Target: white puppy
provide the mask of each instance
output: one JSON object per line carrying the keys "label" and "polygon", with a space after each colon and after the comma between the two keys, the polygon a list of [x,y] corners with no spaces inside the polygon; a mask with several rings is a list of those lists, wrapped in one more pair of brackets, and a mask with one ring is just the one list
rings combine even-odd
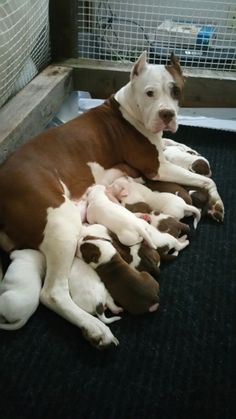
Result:
{"label": "white puppy", "polygon": [[103,225],[116,234],[120,242],[125,245],[131,246],[140,242],[145,239],[152,248],[156,248],[150,237],[145,226],[143,224],[136,216],[129,211],[118,204],[111,201],[106,194],[106,187],[102,185],[96,185],[88,188],[86,198],[88,202],[87,211],[87,219],[90,224],[98,223]]}
{"label": "white puppy", "polygon": [[144,185],[141,184],[134,181],[132,178],[124,176],[114,181],[112,185],[108,188],[110,193],[113,193],[116,198],[122,203],[122,205],[128,204],[132,204],[143,201],[150,206],[152,210],[155,210],[172,216],[179,220],[187,216],[194,216],[194,228],[196,228],[201,215],[199,210],[195,207],[191,205],[186,204],[186,202],[180,197],[171,193],[163,192],[152,191]]}
{"label": "white puppy", "polygon": [[0,328],[7,330],[14,330],[22,327],[36,310],[38,306],[45,266],[44,256],[38,251],[30,249],[12,251],[11,256],[10,255],[12,261],[8,268],[6,273],[0,285]]}
{"label": "white puppy", "polygon": [[69,287],[71,296],[74,302],[81,308],[90,314],[95,315],[104,323],[108,324],[121,319],[120,315],[108,318],[107,318],[104,313],[106,306],[116,315],[124,310],[115,304],[113,299],[103,284],[95,270],[82,260],[75,256],[69,278]]}
{"label": "white puppy", "polygon": [[211,176],[211,172],[210,165],[207,159],[200,155],[199,153],[185,145],[168,139],[163,139],[164,147],[163,154],[164,152],[165,157],[168,161],[186,169],[192,172],[195,172],[207,176]]}

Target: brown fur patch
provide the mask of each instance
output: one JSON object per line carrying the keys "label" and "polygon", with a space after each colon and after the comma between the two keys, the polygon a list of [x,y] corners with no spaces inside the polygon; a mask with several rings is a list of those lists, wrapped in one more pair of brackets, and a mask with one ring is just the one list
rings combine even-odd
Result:
{"label": "brown fur patch", "polygon": [[182,186],[178,184],[172,182],[158,181],[154,181],[146,179],[145,180],[145,186],[146,186],[153,191],[164,192],[166,192],[176,194],[183,199],[187,204],[191,205],[192,201],[190,196],[186,189]]}
{"label": "brown fur patch", "polygon": [[90,262],[98,263],[99,259],[100,259],[101,253],[100,249],[96,245],[91,243],[85,242],[80,245],[80,249],[83,259],[86,263],[92,263]]}
{"label": "brown fur patch", "polygon": [[151,211],[151,207],[149,205],[144,202],[136,202],[138,203],[130,204],[125,204],[125,207],[130,211],[134,213],[139,213],[137,212],[144,213],[150,213]]}
{"label": "brown fur patch", "polygon": [[160,256],[157,250],[151,248],[144,242],[142,242],[140,247],[138,251],[138,254],[141,260],[139,264],[139,265],[135,268],[141,272],[144,271],[148,272],[156,278],[159,276],[160,272],[159,266],[160,262]]}
{"label": "brown fur patch", "polygon": [[128,264],[132,263],[133,259],[133,257],[130,252],[130,247],[126,246],[121,243],[120,242],[117,237],[113,232],[109,232],[110,236],[111,236],[112,242],[113,245],[124,261],[128,263]]}
{"label": "brown fur patch", "polygon": [[147,312],[152,305],[159,302],[159,284],[151,275],[146,272],[139,272],[132,268],[123,260],[121,256],[117,252],[108,263],[100,265],[96,269],[96,271],[115,301],[132,314],[139,314]]}
{"label": "brown fur patch", "polygon": [[208,175],[210,175],[210,169],[208,164],[203,160],[199,158],[192,164],[192,170],[196,173],[207,176]]}
{"label": "brown fur patch", "polygon": [[168,218],[161,220],[158,225],[158,230],[162,232],[168,233],[177,238],[178,237],[179,237],[181,233],[185,233],[189,232],[190,229],[188,225],[180,222],[172,217],[168,217]]}

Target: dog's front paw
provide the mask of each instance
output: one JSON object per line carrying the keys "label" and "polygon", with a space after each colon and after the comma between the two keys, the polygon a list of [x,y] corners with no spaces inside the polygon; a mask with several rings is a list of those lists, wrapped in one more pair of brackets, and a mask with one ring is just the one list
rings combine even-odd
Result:
{"label": "dog's front paw", "polygon": [[91,323],[85,327],[81,328],[83,335],[87,341],[88,340],[93,346],[100,350],[106,349],[112,345],[118,346],[119,342],[116,337],[112,334],[111,330],[103,323],[99,320],[94,317],[93,322],[89,322]]}
{"label": "dog's front paw", "polygon": [[220,200],[218,200],[214,202],[210,202],[210,207],[209,205],[208,213],[212,218],[218,222],[223,222],[224,218],[224,206],[222,201]]}

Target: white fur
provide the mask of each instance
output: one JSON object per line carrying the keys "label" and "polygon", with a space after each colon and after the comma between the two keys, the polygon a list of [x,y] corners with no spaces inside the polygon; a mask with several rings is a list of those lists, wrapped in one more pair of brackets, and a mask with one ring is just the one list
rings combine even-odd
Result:
{"label": "white fur", "polygon": [[164,154],[167,160],[171,162],[188,170],[193,171],[192,165],[198,160],[201,160],[205,162],[209,169],[209,175],[207,176],[210,176],[211,172],[209,163],[207,159],[202,156],[198,154],[191,154],[187,151],[183,150],[181,146],[176,146],[172,145],[174,146],[169,146],[164,149]]}
{"label": "white fur", "polygon": [[38,251],[30,249],[23,250],[16,250],[11,253],[11,262],[4,277],[4,278],[0,284],[0,328],[7,330],[14,330],[23,326],[38,307],[45,265],[44,256]]}
{"label": "white fur", "polygon": [[140,242],[145,239],[151,247],[155,248],[153,243],[148,234],[146,229],[137,217],[125,208],[121,207],[120,205],[110,201],[105,192],[105,186],[101,185],[96,185],[88,189],[87,196],[88,205],[87,210],[87,219],[90,224],[97,223],[102,224],[116,234],[120,242],[125,245],[131,246]]}
{"label": "white fur", "polygon": [[80,238],[82,238],[89,235],[92,236],[105,239],[111,241],[111,238],[108,232],[108,229],[103,225],[99,224],[95,224],[89,225],[91,224],[85,224],[87,225],[83,225],[81,231]]}
{"label": "white fur", "polygon": [[48,208],[47,221],[44,233],[44,239],[40,246],[41,251],[45,254],[47,267],[46,276],[40,298],[44,305],[45,305],[72,323],[81,328],[85,338],[98,348],[109,346],[111,343],[118,345],[118,341],[114,336],[109,328],[105,324],[95,317],[78,307],[71,297],[69,290],[69,280],[70,272],[74,258],[82,225],[81,220],[80,211],[74,203],[65,197],[65,201],[57,208]]}
{"label": "white fur", "polygon": [[96,162],[89,162],[87,163],[91,170],[92,174],[94,178],[94,182],[97,184],[101,184],[106,186],[113,182],[116,179],[125,174],[124,173],[124,172],[119,169],[115,168],[113,168],[106,170],[98,163]]}
{"label": "white fur", "polygon": [[105,309],[106,305],[113,313],[119,314],[123,309],[117,306],[116,306],[113,299],[95,271],[95,270],[82,260],[75,256],[70,274],[69,281],[70,294],[71,294],[73,300],[80,308],[93,315],[95,315],[104,323],[108,324],[121,319],[121,317],[117,316],[107,318],[104,313],[99,314],[97,310],[98,305],[102,305]]}

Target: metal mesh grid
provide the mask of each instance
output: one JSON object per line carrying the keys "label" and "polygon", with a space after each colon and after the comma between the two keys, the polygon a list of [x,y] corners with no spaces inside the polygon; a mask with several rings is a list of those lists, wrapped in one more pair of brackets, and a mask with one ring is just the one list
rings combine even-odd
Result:
{"label": "metal mesh grid", "polygon": [[48,63],[50,59],[49,44],[48,0],[1,0],[0,3],[0,107],[4,104],[7,99],[16,93],[23,87],[37,74],[40,69]]}
{"label": "metal mesh grid", "polygon": [[163,0],[158,1],[153,0],[119,1],[110,0],[104,1],[78,1],[77,27],[78,35],[78,58],[120,61],[134,61],[145,48],[148,52],[150,62],[165,64],[171,51],[175,51],[183,67],[191,67],[221,70],[235,70],[236,58],[236,0],[227,1],[217,0]]}

